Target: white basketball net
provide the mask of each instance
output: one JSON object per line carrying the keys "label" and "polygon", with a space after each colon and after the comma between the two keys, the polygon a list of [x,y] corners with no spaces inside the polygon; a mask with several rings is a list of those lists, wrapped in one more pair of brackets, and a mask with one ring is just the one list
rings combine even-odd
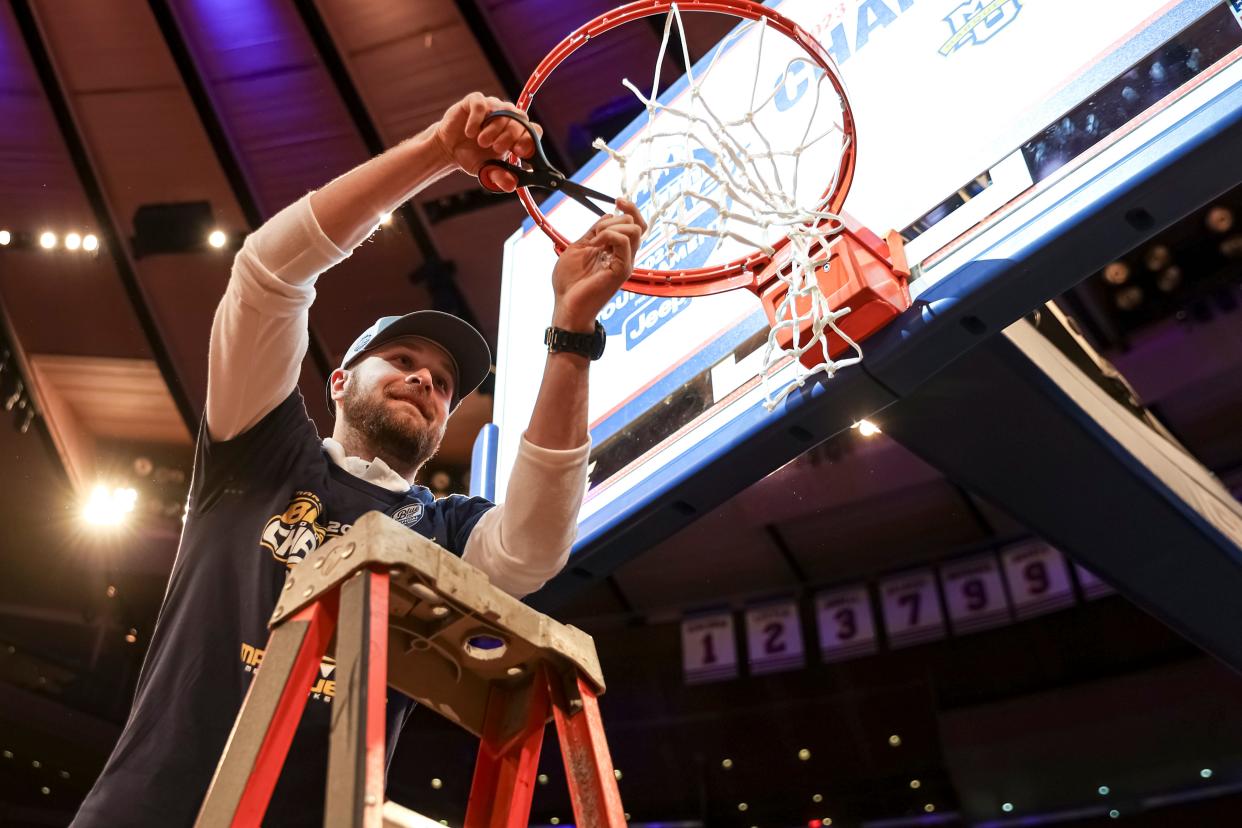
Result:
{"label": "white basketball net", "polygon": [[[834,103],[840,108],[840,99],[824,72],[817,73],[813,96],[803,94],[797,118],[805,111],[805,124],[792,132],[784,127],[779,138],[798,140],[796,146],[780,149],[756,125],[775,100],[796,71],[802,72],[811,62],[802,54],[788,61],[772,86],[761,94],[759,79],[767,21],[748,21],[731,32],[715,51],[705,71],[697,77],[687,68],[687,91],[665,105],[658,100],[661,71],[674,21],[679,35],[684,65],[692,66],[678,6],[674,5],[666,18],[650,94],[645,94],[626,78],[622,82],[646,108],[649,123],[641,136],[619,152],[597,138],[593,146],[608,153],[621,169],[622,197],[636,203],[645,192],[644,216],[649,225],[648,238],[657,237],[670,259],[696,235],[709,236],[773,254],[772,238],[786,236],[792,256],[780,277],[789,290],[779,305],[763,357],[764,402],[769,411],[816,373],[828,375],[862,360],[862,349],[836,325],[851,308],[830,308],[814,277],[815,257],[841,227],[838,216],[827,211],[823,187],[825,166],[818,161],[807,173],[818,184],[803,205],[796,202],[805,151],[834,136],[839,144],[827,193],[835,189],[841,153],[847,148],[849,139],[836,116],[829,127],[812,136],[812,124]],[[737,108],[740,89],[726,87],[726,100],[709,101],[703,92],[719,57],[758,25],[754,79],[745,111],[726,118],[717,113]],[[826,338],[831,330],[853,349],[846,358],[831,359]],[[658,179],[676,171],[698,173],[679,177],[684,187],[657,187]],[[714,210],[719,218],[708,226],[692,225],[691,214],[701,215],[705,207]],[[792,361],[797,366],[795,378],[775,389],[775,376]],[[823,361],[809,370],[800,363],[801,357],[818,348]],[[783,349],[776,340],[784,328],[792,334],[790,346]],[[810,332],[800,333],[809,322]]]}

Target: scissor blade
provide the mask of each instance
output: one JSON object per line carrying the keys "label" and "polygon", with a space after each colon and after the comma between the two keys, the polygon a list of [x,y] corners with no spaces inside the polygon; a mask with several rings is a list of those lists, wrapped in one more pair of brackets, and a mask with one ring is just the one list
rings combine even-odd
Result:
{"label": "scissor blade", "polygon": [[597,215],[602,217],[607,215],[606,211],[589,199],[594,198],[611,203],[616,199],[572,181],[566,180],[560,185],[560,189],[568,196],[585,206]]}

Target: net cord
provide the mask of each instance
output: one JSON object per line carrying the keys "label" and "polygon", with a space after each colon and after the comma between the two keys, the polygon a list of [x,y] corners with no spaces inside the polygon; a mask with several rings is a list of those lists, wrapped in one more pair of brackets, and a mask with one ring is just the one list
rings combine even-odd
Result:
{"label": "net cord", "polygon": [[[772,231],[779,231],[787,241],[788,262],[778,275],[788,288],[777,307],[763,355],[764,406],[770,411],[819,373],[831,378],[837,371],[862,361],[862,348],[837,325],[851,308],[831,308],[815,277],[816,267],[827,269],[830,264],[817,258],[843,226],[840,216],[826,209],[827,195],[808,205],[795,204],[803,152],[838,133],[841,153],[847,151],[849,139],[839,120],[812,138],[810,133],[823,104],[826,73],[818,73],[810,110],[798,146],[778,151],[756,123],[756,117],[772,104],[796,67],[809,61],[802,56],[789,60],[777,81],[756,104],[768,21],[748,21],[734,29],[715,49],[704,72],[695,77],[679,8],[675,3],[666,16],[649,95],[625,78],[622,83],[644,107],[649,127],[625,153],[596,138],[594,148],[607,153],[620,169],[622,196],[633,203],[644,190],[650,199],[645,215],[650,234],[657,234],[665,253],[671,256],[694,236],[727,238],[773,255]],[[758,25],[755,72],[746,113],[733,121],[720,118],[706,99],[701,88],[725,52]],[[676,106],[659,102],[659,82],[673,27],[677,32],[686,74],[688,105]],[[680,176],[688,185],[663,194],[656,187],[660,173],[694,170],[702,177]],[[708,228],[691,226],[690,217],[696,205],[706,205],[717,212],[720,220]],[[849,348],[836,360],[829,356],[828,333],[836,334]],[[694,181],[710,180],[723,195],[716,199],[691,188]],[[777,161],[792,157],[792,180],[785,187]],[[658,162],[652,157],[654,147],[670,141],[675,149]],[[822,361],[807,369],[801,358],[818,348]],[[793,378],[776,388],[777,378],[791,364],[797,366]],[[824,193],[834,192],[839,169],[834,165],[833,179]],[[791,344],[782,348],[777,339],[787,330]],[[760,231],[755,238],[738,224]],[[751,152],[751,137],[762,148]],[[712,160],[710,164],[695,155],[696,151]]]}

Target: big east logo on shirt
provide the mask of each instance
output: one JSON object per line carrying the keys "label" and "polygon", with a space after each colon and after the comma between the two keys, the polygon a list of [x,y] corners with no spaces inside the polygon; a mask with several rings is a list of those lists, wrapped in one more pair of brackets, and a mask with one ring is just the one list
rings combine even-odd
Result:
{"label": "big east logo on shirt", "polygon": [[320,499],[312,492],[298,491],[283,513],[272,517],[265,526],[261,536],[260,545],[271,553],[275,559],[288,566],[298,563],[323,542],[327,530],[317,522],[324,512]]}

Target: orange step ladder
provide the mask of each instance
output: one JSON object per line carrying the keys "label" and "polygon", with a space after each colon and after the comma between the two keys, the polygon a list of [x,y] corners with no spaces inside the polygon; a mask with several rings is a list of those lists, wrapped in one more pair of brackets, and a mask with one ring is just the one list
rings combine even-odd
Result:
{"label": "orange step ladder", "polygon": [[335,639],[336,679],[325,801],[325,827],[400,828],[437,824],[384,798],[386,686],[395,688],[481,738],[464,828],[516,828],[527,825],[545,726],[555,719],[577,826],[584,828],[621,828],[626,822],[596,700],[605,687],[591,637],[539,613],[491,585],[485,575],[439,546],[380,513],[374,511],[357,520],[349,534],[324,544],[290,572],[269,625],[272,631],[262,663],[245,698],[196,821],[197,828],[238,828],[260,826],[320,663]]}

